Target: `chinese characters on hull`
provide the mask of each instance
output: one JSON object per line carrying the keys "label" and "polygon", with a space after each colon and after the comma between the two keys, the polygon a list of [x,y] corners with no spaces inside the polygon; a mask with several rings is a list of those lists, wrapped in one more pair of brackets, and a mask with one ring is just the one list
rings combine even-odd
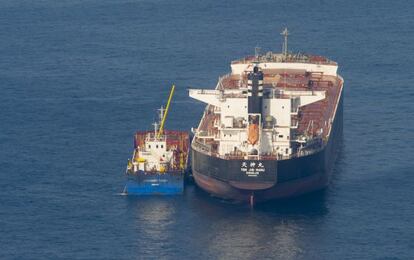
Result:
{"label": "chinese characters on hull", "polygon": [[241,165],[241,172],[245,173],[247,176],[251,177],[255,177],[259,175],[264,172],[265,172],[265,167],[263,163],[264,162],[251,162],[243,161]]}

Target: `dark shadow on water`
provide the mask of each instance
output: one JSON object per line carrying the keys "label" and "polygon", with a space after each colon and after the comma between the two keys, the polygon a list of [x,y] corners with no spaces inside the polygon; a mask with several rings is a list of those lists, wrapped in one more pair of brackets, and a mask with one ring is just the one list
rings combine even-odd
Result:
{"label": "dark shadow on water", "polygon": [[245,202],[226,200],[211,196],[206,192],[195,186],[192,190],[193,195],[197,201],[197,204],[205,209],[208,208],[211,210],[225,210],[248,211],[282,215],[298,215],[321,216],[328,213],[328,209],[326,205],[326,199],[329,193],[326,189],[314,192],[297,197],[286,199],[275,200],[266,202],[257,203],[252,209],[249,204]]}
{"label": "dark shadow on water", "polygon": [[317,191],[297,197],[285,199],[270,201],[262,203],[258,203],[254,208],[255,210],[263,212],[275,213],[285,215],[324,215],[328,213],[328,209],[326,205],[326,199],[328,195],[328,191],[325,189],[323,190]]}

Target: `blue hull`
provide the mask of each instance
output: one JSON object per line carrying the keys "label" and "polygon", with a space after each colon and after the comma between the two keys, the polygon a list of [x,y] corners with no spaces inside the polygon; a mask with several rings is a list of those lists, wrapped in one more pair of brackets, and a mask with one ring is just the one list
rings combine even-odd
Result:
{"label": "blue hull", "polygon": [[146,174],[142,172],[135,175],[128,175],[128,180],[123,191],[129,195],[171,195],[182,194],[184,190],[184,175],[175,173],[153,174]]}

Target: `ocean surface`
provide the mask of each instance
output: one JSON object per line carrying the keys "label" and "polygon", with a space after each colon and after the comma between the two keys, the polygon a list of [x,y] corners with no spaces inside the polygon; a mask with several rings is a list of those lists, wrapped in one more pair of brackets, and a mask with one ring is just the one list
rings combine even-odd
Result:
{"label": "ocean surface", "polygon": [[[76,0],[5,1],[0,3],[0,259],[347,259],[414,259],[414,5],[412,1],[300,0],[258,1]],[[328,190],[299,198],[263,204],[251,209],[246,205],[227,202],[211,197],[193,185],[188,186],[183,197],[121,197],[126,163],[132,152],[134,131],[151,127],[157,107],[165,103],[171,83],[177,87],[167,128],[189,130],[198,124],[205,105],[188,98],[187,87],[214,88],[219,76],[228,72],[231,60],[254,53],[254,47],[259,46],[264,51],[281,51],[282,39],[280,33],[286,25],[290,31],[289,50],[324,55],[340,63],[339,73],[345,78],[344,139]]]}

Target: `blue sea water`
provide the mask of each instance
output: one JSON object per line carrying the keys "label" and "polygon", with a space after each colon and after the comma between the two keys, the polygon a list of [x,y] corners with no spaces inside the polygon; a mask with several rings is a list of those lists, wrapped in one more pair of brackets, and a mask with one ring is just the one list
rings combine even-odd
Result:
{"label": "blue sea water", "polygon": [[[266,0],[251,1],[77,0],[0,1],[0,259],[263,259],[414,259],[414,70],[414,5],[412,1]],[[119,195],[123,187],[126,162],[132,151],[132,136],[135,130],[149,127],[155,117],[155,109],[165,102],[171,84],[176,83],[177,89],[168,123],[169,129],[189,129],[197,124],[205,106],[187,97],[187,87],[215,87],[218,76],[228,72],[230,61],[254,53],[254,46],[276,51],[281,49],[281,31],[286,25],[291,31],[289,46],[291,50],[328,56],[340,64],[340,74],[345,78],[344,139],[331,184],[326,191],[290,200],[263,204],[251,209],[245,205],[233,204],[213,198],[191,185],[183,196],[133,198]]]}

